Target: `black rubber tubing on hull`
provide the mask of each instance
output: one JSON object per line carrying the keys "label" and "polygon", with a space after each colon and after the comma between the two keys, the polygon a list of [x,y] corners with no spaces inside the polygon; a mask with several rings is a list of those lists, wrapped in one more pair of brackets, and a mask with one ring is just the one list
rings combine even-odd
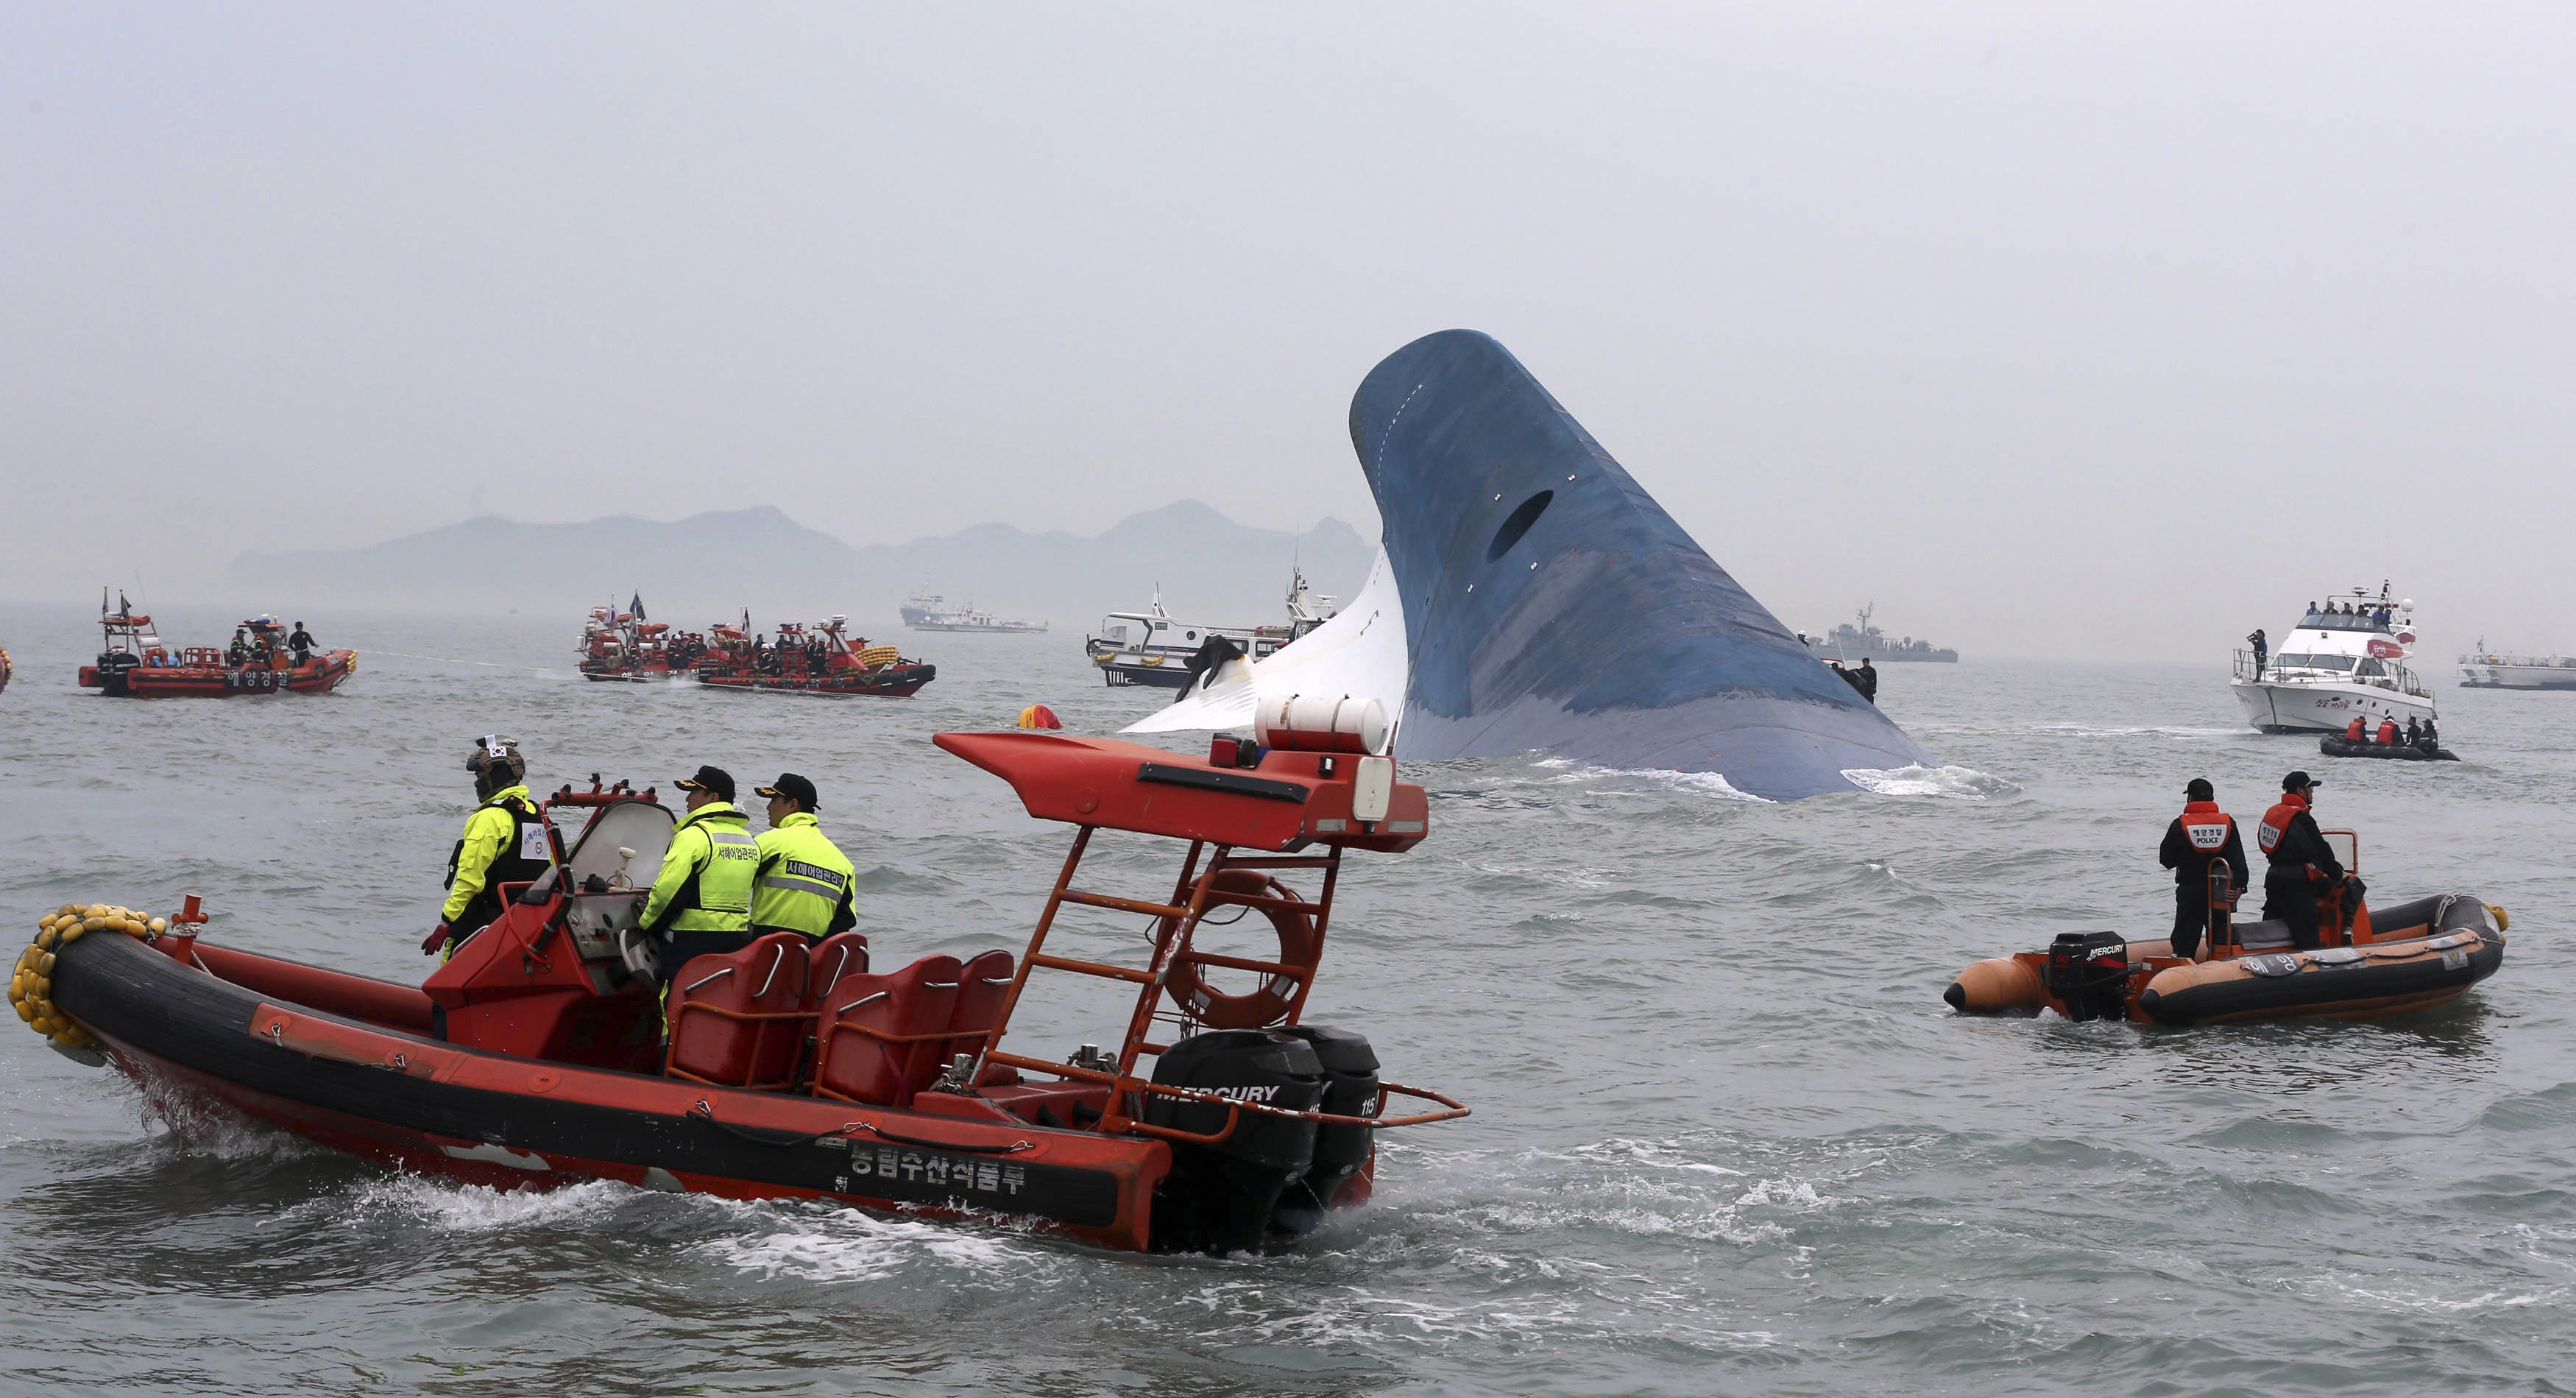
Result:
{"label": "black rubber tubing on hull", "polygon": [[2420,747],[2403,744],[2392,746],[2369,741],[2355,743],[2329,734],[2320,741],[2321,755],[2401,761],[2459,761],[2457,755],[2446,749],[2438,748],[2428,754]]}
{"label": "black rubber tubing on hull", "polygon": [[2399,918],[2427,902],[2438,906],[2440,922],[2426,936],[2461,930],[2480,930],[2482,939],[2457,968],[2446,965],[2441,954],[2428,954],[2393,962],[2364,961],[2354,966],[2305,971],[2281,977],[2251,977],[2191,988],[2168,995],[2150,991],[2140,995],[2139,1008],[2161,1025],[2186,1026],[2254,1016],[2295,1016],[2330,1012],[2323,1007],[2341,1004],[2358,1006],[2464,990],[2498,970],[2504,951],[2501,936],[2487,935],[2486,912],[2479,900],[2463,895],[2447,895],[2391,908],[2385,919],[2392,927],[2408,925]]}
{"label": "black rubber tubing on hull", "polygon": [[[243,1088],[410,1132],[644,1168],[650,1167],[891,1203],[993,1209],[996,1201],[957,1194],[920,1176],[871,1177],[863,1194],[848,1189],[853,1157],[876,1149],[871,1136],[850,1137],[838,1147],[773,1145],[746,1139],[705,1119],[468,1087],[279,1048],[253,1036],[250,1023],[262,1002],[424,1045],[432,1040],[268,997],[181,964],[124,935],[93,934],[60,950],[54,1001],[92,1031],[158,1059]],[[1014,1160],[1027,1182],[1002,1208],[1084,1227],[1114,1223],[1119,1197],[1115,1178],[1103,1171]],[[741,1108],[739,1117],[753,1117],[768,1094],[702,1087],[709,1101]],[[936,1151],[949,1165],[993,1159],[968,1150]],[[849,1105],[850,1114],[887,1115],[884,1110]]]}

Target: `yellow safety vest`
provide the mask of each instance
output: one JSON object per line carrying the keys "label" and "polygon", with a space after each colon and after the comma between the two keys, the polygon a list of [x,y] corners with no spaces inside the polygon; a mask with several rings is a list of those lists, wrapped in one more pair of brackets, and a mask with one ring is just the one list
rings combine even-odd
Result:
{"label": "yellow safety vest", "polygon": [[451,855],[447,871],[449,895],[442,907],[441,921],[478,927],[499,916],[498,883],[532,881],[549,868],[555,854],[547,826],[524,783],[502,789],[470,813],[462,835]]}
{"label": "yellow safety vest", "polygon": [[758,852],[754,838],[746,831],[746,816],[728,803],[716,802],[688,814],[678,824],[640,918],[647,931],[748,931]]}
{"label": "yellow safety vest", "polygon": [[798,811],[783,818],[776,827],[759,835],[756,842],[760,857],[750,922],[757,928],[798,931],[818,939],[850,924],[848,909],[854,890],[854,866],[821,832],[815,815]]}

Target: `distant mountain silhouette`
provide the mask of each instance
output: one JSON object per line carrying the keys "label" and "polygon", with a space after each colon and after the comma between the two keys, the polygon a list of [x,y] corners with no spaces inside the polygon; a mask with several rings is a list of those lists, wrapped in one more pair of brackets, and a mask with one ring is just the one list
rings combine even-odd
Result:
{"label": "distant mountain silhouette", "polygon": [[900,544],[859,547],[802,525],[774,507],[707,513],[668,523],[620,515],[574,524],[529,524],[489,515],[351,550],[242,554],[229,569],[234,590],[286,605],[299,598],[381,602],[408,610],[577,609],[640,592],[656,617],[694,626],[749,606],[760,624],[843,611],[865,626],[888,631],[902,597],[917,585],[1009,618],[1046,620],[1060,630],[1078,631],[1107,610],[1145,606],[1158,583],[1173,614],[1226,625],[1280,620],[1292,565],[1300,564],[1316,590],[1347,597],[1363,582],[1375,546],[1339,520],[1328,519],[1301,535],[1239,524],[1201,502],[1185,500],[1131,516],[1097,536],[1029,532],[998,522]]}

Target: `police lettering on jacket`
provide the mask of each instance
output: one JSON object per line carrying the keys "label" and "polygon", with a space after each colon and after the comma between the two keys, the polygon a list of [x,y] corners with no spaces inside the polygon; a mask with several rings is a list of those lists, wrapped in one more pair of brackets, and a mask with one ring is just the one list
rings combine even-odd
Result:
{"label": "police lettering on jacket", "polygon": [[2194,850],[2213,853],[2224,848],[2233,827],[2231,818],[2218,810],[2213,803],[2194,802],[2188,805],[2182,817],[2182,829]]}

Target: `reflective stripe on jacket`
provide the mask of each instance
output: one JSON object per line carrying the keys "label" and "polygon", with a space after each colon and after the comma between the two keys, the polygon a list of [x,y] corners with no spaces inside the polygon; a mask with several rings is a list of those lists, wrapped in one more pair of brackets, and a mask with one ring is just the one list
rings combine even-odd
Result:
{"label": "reflective stripe on jacket", "polygon": [[854,866],[821,831],[815,815],[798,811],[785,816],[776,827],[757,836],[759,860],[751,919],[754,927],[796,931],[819,938],[853,925]]}
{"label": "reflective stripe on jacket", "polygon": [[[504,788],[470,813],[447,867],[448,897],[442,907],[441,920],[450,923],[488,921],[499,913],[497,884],[534,881],[550,866],[553,849],[550,829],[535,805],[528,789],[522,784]],[[465,916],[470,906],[476,917]]]}
{"label": "reflective stripe on jacket", "polygon": [[727,802],[714,802],[686,815],[677,826],[639,921],[649,931],[747,931],[758,855],[755,839],[747,833],[745,815]]}

